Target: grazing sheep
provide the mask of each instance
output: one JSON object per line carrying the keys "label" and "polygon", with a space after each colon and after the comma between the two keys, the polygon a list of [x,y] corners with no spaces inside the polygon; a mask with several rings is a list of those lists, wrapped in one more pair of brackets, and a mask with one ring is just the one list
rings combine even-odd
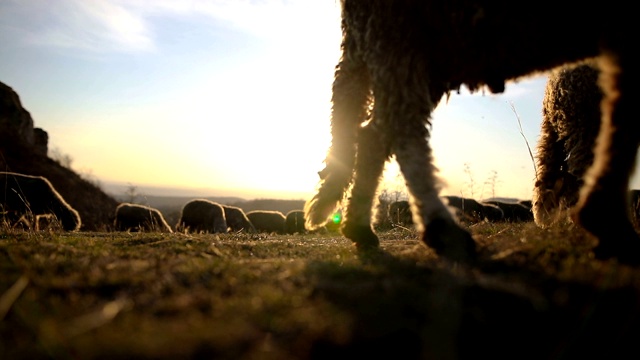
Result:
{"label": "grazing sheep", "polygon": [[524,206],[530,210],[532,210],[533,203],[532,200],[519,200],[516,202]]}
{"label": "grazing sheep", "polygon": [[617,257],[620,262],[640,264],[640,239],[628,217],[627,192],[640,141],[639,121],[635,121],[637,92],[635,49],[635,10],[631,2],[616,1],[581,8],[578,17],[573,2],[540,1],[523,11],[506,1],[341,0],[342,56],[336,68],[333,86],[331,127],[332,139],[317,192],[305,205],[307,228],[323,225],[343,199],[348,199],[341,232],[362,251],[379,249],[379,240],[371,225],[372,206],[386,161],[395,156],[407,184],[413,213],[424,242],[441,256],[456,261],[473,263],[477,258],[476,244],[471,234],[460,225],[439,197],[440,186],[430,144],[431,116],[441,99],[465,86],[472,91],[487,89],[493,93],[503,92],[507,81],[550,70],[556,67],[597,56],[604,95],[602,103],[603,114],[594,164],[589,170],[572,216],[585,229],[599,240],[594,252],[598,258]]}
{"label": "grazing sheep", "polygon": [[409,202],[405,200],[399,200],[393,202],[389,205],[388,212],[388,216],[390,220],[393,225],[408,226],[413,225],[412,215]]}
{"label": "grazing sheep", "polygon": [[284,234],[285,230],[286,216],[282,212],[278,211],[256,210],[245,213],[254,226],[257,232]]}
{"label": "grazing sheep", "polygon": [[306,232],[304,214],[304,210],[291,210],[286,214],[285,219],[285,232],[288,234],[293,234],[297,233],[302,234]]}
{"label": "grazing sheep", "polygon": [[227,205],[222,205],[224,211],[227,224],[230,231],[236,232],[243,231],[252,233],[256,232],[255,228],[251,222],[247,217],[245,213],[241,208]]}
{"label": "grazing sheep", "polygon": [[80,229],[81,223],[81,218],[77,211],[71,207],[55,189],[51,183],[45,178],[40,176],[34,176],[9,172],[0,172],[0,214],[3,214],[6,220],[13,224],[19,221],[26,221],[29,227],[34,226],[35,228],[39,216],[50,215],[54,215],[61,224],[63,229],[67,231],[75,231]]}
{"label": "grazing sheep", "polygon": [[228,226],[222,205],[205,199],[196,199],[190,201],[184,205],[178,222],[176,226],[176,231],[188,233],[228,233]]}
{"label": "grazing sheep", "polygon": [[[444,196],[442,197],[450,208],[455,212],[457,216],[461,217],[471,222],[476,222],[485,220],[494,222],[503,220],[503,211],[495,205],[481,203],[473,199],[454,196]],[[404,226],[413,225],[412,215],[409,201],[403,200],[391,203],[389,207],[389,216],[394,224],[398,224]]]}
{"label": "grazing sheep", "polygon": [[512,222],[526,222],[534,220],[533,214],[530,207],[528,207],[520,203],[514,202],[509,202],[493,200],[488,200],[481,203],[486,204],[494,205],[501,209],[503,213],[503,221]]}
{"label": "grazing sheep", "polygon": [[173,232],[160,211],[151,207],[138,204],[126,203],[121,203],[116,208],[115,213],[114,228],[118,231],[155,231],[172,233]]}
{"label": "grazing sheep", "polygon": [[458,216],[463,216],[472,222],[485,221],[483,220],[494,222],[503,220],[504,214],[500,208],[494,205],[490,204],[481,203],[474,199],[455,196],[444,196],[442,197],[446,202],[447,206],[454,208],[455,212]]}
{"label": "grazing sheep", "polygon": [[599,69],[596,61],[586,61],[575,65],[568,65],[554,70],[549,75],[544,93],[541,129],[536,151],[537,177],[533,193],[533,213],[535,223],[539,226],[545,228],[562,219],[578,201],[580,188],[584,185],[584,176],[594,160],[594,146],[599,132],[601,115],[600,106],[603,94],[598,84]]}

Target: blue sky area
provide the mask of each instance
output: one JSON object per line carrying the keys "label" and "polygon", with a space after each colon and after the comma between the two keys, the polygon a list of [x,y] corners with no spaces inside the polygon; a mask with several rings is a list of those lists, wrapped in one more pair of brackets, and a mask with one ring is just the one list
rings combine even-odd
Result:
{"label": "blue sky area", "polygon": [[[12,87],[20,96],[23,106],[31,113],[36,126],[49,132],[49,149],[71,156],[73,169],[104,184],[132,184],[152,193],[154,188],[179,188],[202,195],[259,198],[306,199],[313,194],[329,143],[330,94],[334,68],[339,56],[340,31],[338,2],[329,0],[252,1],[108,0],[2,0],[0,10],[0,81]],[[503,95],[454,94],[446,104],[443,100],[433,116],[432,144],[441,176],[448,184],[443,193],[483,198],[492,196],[530,198],[535,176],[525,137],[533,152],[538,138],[545,76],[537,76],[508,86]],[[385,189],[402,189],[395,164],[390,162]]]}

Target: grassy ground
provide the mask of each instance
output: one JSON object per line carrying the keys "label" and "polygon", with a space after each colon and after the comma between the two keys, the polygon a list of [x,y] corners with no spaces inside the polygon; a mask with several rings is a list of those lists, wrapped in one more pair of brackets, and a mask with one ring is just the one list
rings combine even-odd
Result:
{"label": "grassy ground", "polygon": [[475,359],[484,357],[518,359],[568,359],[601,356],[612,358],[640,357],[640,269],[620,265],[615,261],[597,261],[589,253],[594,243],[580,231],[567,226],[542,231],[530,223],[518,224],[480,224],[470,227],[481,249],[482,262],[472,269],[442,260],[420,242],[415,232],[402,229],[381,233],[383,254],[368,258],[358,257],[350,241],[335,233],[281,236],[228,234],[187,236],[182,234],[138,233],[79,233],[0,231],[0,359],[325,359],[340,356],[417,359]]}

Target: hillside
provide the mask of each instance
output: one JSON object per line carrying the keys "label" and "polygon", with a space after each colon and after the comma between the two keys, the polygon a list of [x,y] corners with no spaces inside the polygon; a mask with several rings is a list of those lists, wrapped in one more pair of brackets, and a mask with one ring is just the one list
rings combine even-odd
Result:
{"label": "hillside", "polygon": [[69,204],[79,212],[82,220],[81,230],[87,230],[91,231],[108,229],[111,225],[117,201],[93,183],[84,179],[72,170],[61,165],[47,156],[48,134],[42,129],[36,128],[29,112],[23,108],[18,95],[12,88],[0,82],[0,171],[6,171],[46,177]]}

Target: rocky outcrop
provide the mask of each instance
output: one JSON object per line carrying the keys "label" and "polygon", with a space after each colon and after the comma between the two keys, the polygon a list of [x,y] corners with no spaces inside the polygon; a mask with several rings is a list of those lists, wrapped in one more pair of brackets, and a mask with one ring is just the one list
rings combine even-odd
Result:
{"label": "rocky outcrop", "polygon": [[95,184],[84,179],[72,170],[61,165],[47,156],[48,148],[48,134],[44,129],[34,128],[34,122],[29,112],[23,108],[18,95],[11,87],[0,82],[0,171],[9,171],[29,175],[42,176],[49,180],[62,197],[80,214],[82,221],[82,226],[80,230],[93,231],[111,230],[115,212],[118,202],[107,194]]}
{"label": "rocky outcrop", "polygon": [[34,123],[30,113],[23,108],[18,94],[9,86],[0,82],[0,132],[9,136],[13,137],[27,145],[33,147],[37,152],[47,154],[48,148],[48,134],[42,129],[38,128],[34,128]]}

